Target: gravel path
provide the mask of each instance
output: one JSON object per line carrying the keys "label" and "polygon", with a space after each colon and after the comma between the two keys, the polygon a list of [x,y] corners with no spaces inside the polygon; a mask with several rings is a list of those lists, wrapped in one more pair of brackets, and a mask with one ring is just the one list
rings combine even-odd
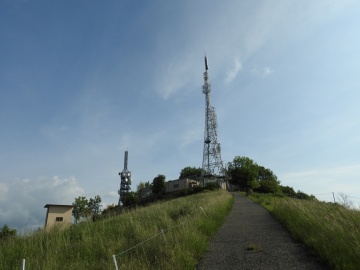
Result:
{"label": "gravel path", "polygon": [[208,251],[197,266],[197,269],[211,270],[212,269],[249,269],[253,270],[258,269],[274,269],[294,270],[329,269],[322,265],[299,243],[293,240],[290,235],[283,226],[274,219],[264,208],[238,193],[233,193],[235,201],[232,209],[224,223],[217,233],[214,237]]}

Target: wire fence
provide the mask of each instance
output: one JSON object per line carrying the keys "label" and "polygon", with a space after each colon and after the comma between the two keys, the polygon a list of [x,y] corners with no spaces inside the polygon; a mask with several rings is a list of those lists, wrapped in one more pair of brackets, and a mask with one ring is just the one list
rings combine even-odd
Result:
{"label": "wire fence", "polygon": [[[327,193],[316,194],[312,194],[317,197],[320,201],[335,202],[348,206],[354,206],[353,200],[357,201],[357,202],[360,208],[360,198],[356,197],[347,196],[342,193],[327,192]],[[146,243],[159,236],[163,236],[166,241],[166,238],[165,233],[171,231],[172,231],[181,226],[189,222],[182,222],[182,223],[167,229],[160,229],[160,231],[154,235],[131,247],[117,254],[112,255],[115,267],[116,270],[119,270],[117,262],[117,257],[119,257],[132,250]],[[200,207],[201,212],[206,215],[206,213],[203,208],[204,207]]]}
{"label": "wire fence", "polygon": [[[173,231],[178,228],[188,223],[188,221],[185,221],[180,223],[179,224],[166,229],[160,228],[160,231],[154,235],[133,246],[132,246],[125,250],[117,254],[113,254],[112,256],[116,270],[120,270],[119,269],[117,262],[117,257],[119,257],[132,250],[142,245],[159,236],[165,237],[164,238],[166,242],[166,237],[165,233],[168,232]],[[201,212],[206,215],[206,213],[203,207],[200,207]]]}
{"label": "wire fence", "polygon": [[[115,269],[118,270],[117,257],[118,257],[142,245],[159,236],[163,236],[165,241],[166,241],[166,237],[165,233],[168,232],[172,231],[190,222],[188,221],[184,221],[170,228],[166,229],[160,228],[160,231],[154,235],[133,246],[132,246],[125,250],[119,253],[112,255],[113,261],[114,261]],[[20,270],[25,270],[25,259],[23,259],[22,258]],[[200,207],[201,213],[202,213],[206,215],[205,209],[204,211],[203,207]]]}
{"label": "wire fence", "polygon": [[[318,200],[326,202],[330,202],[339,203],[352,208],[360,208],[360,198],[358,197],[348,196],[343,193],[326,192],[328,193],[313,194]],[[135,249],[144,244],[160,236],[164,237],[166,242],[166,237],[165,233],[172,231],[188,223],[188,221],[186,221],[167,229],[160,228],[160,231],[154,235],[133,246],[132,246],[125,250],[113,255],[112,256],[116,270],[119,270],[117,262],[117,257],[119,257],[134,249]],[[25,259],[22,259],[21,266],[20,270],[25,270]],[[206,213],[202,206],[200,207],[201,213],[206,215]],[[131,209],[130,206],[126,211]]]}
{"label": "wire fence", "polygon": [[326,202],[330,202],[339,203],[352,208],[360,208],[360,199],[359,197],[349,196],[343,193],[339,192],[338,193],[332,192],[326,192],[328,193],[314,194],[313,194],[318,200]]}

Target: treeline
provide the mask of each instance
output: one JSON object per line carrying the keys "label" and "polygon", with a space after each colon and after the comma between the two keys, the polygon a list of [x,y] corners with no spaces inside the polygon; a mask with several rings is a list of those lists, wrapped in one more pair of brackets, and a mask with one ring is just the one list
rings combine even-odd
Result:
{"label": "treeline", "polygon": [[226,173],[230,184],[234,185],[238,190],[242,191],[263,193],[284,194],[294,198],[303,199],[315,199],[314,195],[309,195],[301,191],[295,191],[292,187],[286,186],[282,186],[276,175],[275,175],[273,171],[258,164],[248,157],[244,157],[236,156],[232,162],[227,163]]}
{"label": "treeline", "polygon": [[[129,192],[123,195],[121,199],[122,205],[120,206],[111,205],[107,206],[107,208],[103,210],[103,213],[126,208],[140,206],[138,205],[145,206],[156,201],[161,200],[172,199],[184,196],[195,194],[200,192],[204,190],[215,190],[221,187],[216,183],[207,183],[206,186],[195,186],[191,188],[187,189],[181,189],[170,193],[166,193],[166,177],[160,174],[154,178],[152,182],[142,182],[137,186],[137,190],[133,192]],[[141,193],[144,188],[151,192],[143,197]]]}
{"label": "treeline", "polygon": [[[276,194],[280,196],[287,196],[299,199],[315,199],[314,195],[309,195],[301,191],[295,191],[291,186],[283,186],[275,174],[272,170],[258,164],[248,157],[236,156],[233,160],[227,164],[224,173],[225,176],[224,180],[228,182],[235,190],[245,191],[249,193],[255,192],[260,193],[269,193]],[[157,200],[173,198],[184,196],[200,192],[205,189],[213,190],[220,187],[217,183],[209,183],[204,187],[200,186],[196,186],[190,189],[185,189],[174,192],[170,194],[166,194],[166,176],[162,174],[158,174],[152,181],[140,182],[137,186],[135,191],[129,192],[121,197],[122,206],[111,204],[101,211],[101,215],[107,215],[113,212],[118,212],[130,207],[141,205],[146,205]],[[84,213],[83,219],[88,217],[85,215],[90,215],[96,218],[100,217],[98,208],[93,209],[93,204],[83,206],[79,208],[77,204],[84,201],[85,198],[80,197],[73,203],[74,207],[73,214]],[[186,178],[201,181],[203,173],[202,167],[187,166],[180,171],[179,175],[179,179]],[[144,189],[152,195],[145,194],[141,194]],[[99,196],[95,197],[101,201]],[[92,198],[89,202],[94,201]]]}
{"label": "treeline", "polygon": [[[121,198],[122,206],[114,205],[116,204],[108,205],[101,211],[101,198],[98,194],[93,198],[87,198],[83,196],[78,196],[73,203],[73,210],[72,214],[76,223],[81,220],[93,220],[100,219],[112,213],[122,211],[129,207],[140,205],[146,205],[154,201],[161,199],[174,198],[188,195],[200,192],[205,189],[213,190],[219,187],[217,183],[208,183],[206,187],[196,186],[191,189],[181,190],[174,192],[170,194],[166,194],[166,177],[162,174],[158,174],[152,181],[140,182],[135,191],[127,193]],[[291,187],[282,185],[273,171],[258,164],[248,157],[236,156],[231,163],[230,161],[224,170],[225,180],[237,190],[244,191],[248,193],[256,192],[259,193],[267,193],[278,194],[282,196],[288,196],[299,199],[315,199],[314,195],[309,195],[301,191],[296,191]],[[197,167],[187,166],[180,171],[179,175],[179,179],[187,178],[200,181],[203,174],[202,168]],[[0,231],[0,239],[16,236],[16,230],[10,228],[6,223]],[[145,188],[151,191],[151,196],[143,197],[141,193]]]}
{"label": "treeline", "polygon": [[5,239],[13,237],[15,237],[17,233],[16,229],[11,229],[6,223],[0,230],[0,239]]}

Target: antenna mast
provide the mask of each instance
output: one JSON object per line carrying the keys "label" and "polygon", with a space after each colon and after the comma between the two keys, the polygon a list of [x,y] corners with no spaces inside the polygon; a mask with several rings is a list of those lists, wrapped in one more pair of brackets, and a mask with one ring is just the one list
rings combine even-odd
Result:
{"label": "antenna mast", "polygon": [[124,199],[124,195],[128,193],[131,189],[131,173],[128,169],[127,167],[128,163],[128,151],[125,151],[124,162],[124,168],[122,172],[120,173],[119,173],[121,181],[120,186],[120,190],[118,190],[118,194],[120,195],[118,204],[119,206],[122,205],[122,200]]}
{"label": "antenna mast", "polygon": [[211,106],[210,99],[211,86],[209,82],[207,57],[205,55],[205,72],[203,73],[204,79],[203,92],[205,95],[205,101],[206,105],[205,112],[205,125],[204,138],[203,159],[202,168],[203,172],[203,176],[224,176],[224,172],[223,165],[221,157],[221,149],[220,144],[217,140],[217,121],[216,117],[215,108]]}

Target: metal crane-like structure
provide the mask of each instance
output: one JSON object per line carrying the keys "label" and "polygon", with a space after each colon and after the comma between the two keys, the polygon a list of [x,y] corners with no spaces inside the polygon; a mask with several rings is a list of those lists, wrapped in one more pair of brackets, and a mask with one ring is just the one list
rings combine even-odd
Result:
{"label": "metal crane-like structure", "polygon": [[118,190],[118,194],[120,195],[118,204],[119,206],[122,205],[122,200],[124,199],[124,195],[128,193],[131,189],[131,173],[128,169],[127,167],[128,163],[128,151],[125,151],[124,162],[124,167],[123,171],[119,173],[121,181],[120,186],[120,190]]}
{"label": "metal crane-like structure", "polygon": [[209,82],[208,71],[208,65],[206,55],[205,57],[205,72],[203,73],[204,79],[203,92],[205,95],[206,108],[205,111],[205,128],[204,137],[203,160],[202,164],[203,176],[204,178],[219,177],[224,177],[224,172],[223,163],[221,157],[221,149],[220,144],[217,140],[217,120],[214,106],[211,106],[210,99],[211,86]]}

